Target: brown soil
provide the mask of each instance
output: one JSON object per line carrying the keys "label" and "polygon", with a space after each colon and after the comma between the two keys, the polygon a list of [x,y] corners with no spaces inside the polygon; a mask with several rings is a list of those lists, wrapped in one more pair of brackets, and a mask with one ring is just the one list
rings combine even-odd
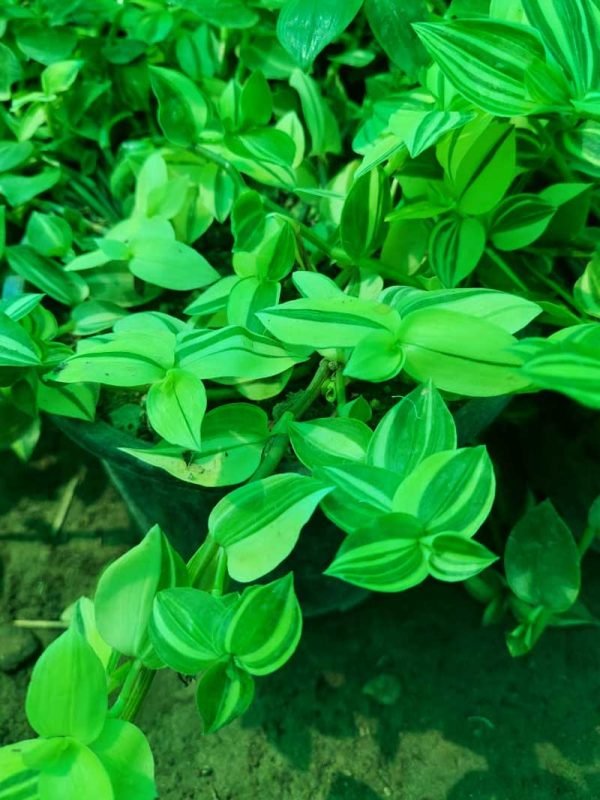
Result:
{"label": "brown soil", "polygon": [[[185,687],[175,675],[160,673],[138,722],[149,735],[155,755],[161,800],[499,800],[589,800],[600,797],[600,640],[597,629],[550,630],[529,658],[514,660],[507,655],[501,628],[480,628],[480,609],[459,587],[430,583],[421,588],[393,597],[375,597],[351,612],[307,621],[299,652],[284,670],[260,682],[256,703],[243,720],[210,737],[200,737],[193,702],[193,687]],[[97,574],[134,537],[125,508],[99,468],[61,439],[50,437],[38,458],[26,468],[4,453],[0,467],[0,623],[19,618],[54,619],[79,595],[92,592]],[[0,744],[31,735],[22,710],[30,666],[12,675],[0,674]],[[80,479],[60,537],[49,539],[65,488],[76,474]],[[594,554],[588,565],[589,605],[600,611],[600,562]],[[373,679],[385,705],[369,694]]]}

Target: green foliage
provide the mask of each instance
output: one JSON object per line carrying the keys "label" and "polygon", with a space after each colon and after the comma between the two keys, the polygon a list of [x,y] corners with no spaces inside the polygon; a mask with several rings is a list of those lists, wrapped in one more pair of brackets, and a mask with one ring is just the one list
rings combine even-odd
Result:
{"label": "green foliage", "polygon": [[[162,0],[154,3],[7,3],[0,55],[0,445],[26,460],[37,446],[41,413],[109,423],[131,407],[137,420],[136,439],[119,453],[198,487],[218,489],[209,520],[197,519],[205,540],[187,567],[157,527],[101,575],[94,601],[79,601],[70,629],[46,650],[34,671],[26,711],[40,739],[0,751],[2,769],[43,798],[94,796],[111,800],[155,797],[152,761],[145,738],[130,722],[157,669],[169,667],[196,680],[201,729],[208,734],[241,715],[253,700],[255,678],[281,667],[297,647],[303,622],[291,575],[259,584],[291,554],[317,508],[340,530],[340,545],[326,574],[374,591],[402,591],[428,578],[462,582],[485,606],[486,624],[510,613],[517,623],[506,637],[511,654],[527,654],[548,626],[595,622],[580,599],[581,558],[599,533],[595,509],[586,522],[558,497],[527,436],[558,392],[589,439],[596,436],[591,414],[600,407],[600,287],[598,230],[600,159],[600,14],[596,0],[471,3],[304,0]],[[532,456],[514,487],[497,439],[506,437],[507,450]],[[561,476],[569,487],[590,481],[583,457],[566,461]],[[486,426],[502,413],[502,437],[487,435]],[[578,488],[571,505],[595,500]]]}

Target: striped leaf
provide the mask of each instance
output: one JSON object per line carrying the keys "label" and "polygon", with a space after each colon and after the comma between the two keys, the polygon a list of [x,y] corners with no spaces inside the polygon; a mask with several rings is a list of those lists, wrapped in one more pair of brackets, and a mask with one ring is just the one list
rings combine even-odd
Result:
{"label": "striped leaf", "polygon": [[573,164],[574,168],[594,178],[600,178],[600,122],[590,120],[566,132],[563,137],[563,144]]}
{"label": "striped leaf", "polygon": [[213,665],[201,675],[198,681],[196,693],[196,706],[202,722],[202,730],[205,735],[215,732],[243,714],[251,704],[254,697],[254,681],[251,675],[231,662],[222,662]]}
{"label": "striped leaf", "polygon": [[423,460],[402,483],[393,498],[393,511],[414,515],[421,521],[429,534],[449,532],[469,537],[475,534],[490,513],[495,493],[495,479],[491,461],[485,448],[481,446],[436,453]]}
{"label": "striped leaf", "polygon": [[425,0],[404,0],[400,2],[393,0],[365,0],[365,13],[370,27],[376,39],[392,62],[402,71],[407,73],[411,78],[415,77],[419,69],[427,64],[427,54],[415,33],[411,23],[428,18],[429,12]]}
{"label": "striped leaf", "polygon": [[362,588],[383,592],[396,592],[408,589],[422,582],[429,575],[425,550],[421,545],[420,540],[424,534],[423,525],[419,520],[406,514],[391,513],[381,517],[356,531],[346,538],[325,574],[335,577]]}
{"label": "striped leaf", "polygon": [[407,287],[389,287],[379,298],[393,306],[402,317],[422,309],[433,307],[454,311],[485,320],[510,333],[514,333],[522,329],[541,313],[542,309],[536,303],[519,296],[495,290],[473,288],[425,291]]}
{"label": "striped leaf", "polygon": [[97,627],[103,639],[120,653],[139,659],[152,666],[156,666],[160,663],[153,654],[148,631],[155,596],[162,590],[176,586],[184,586],[189,582],[185,565],[158,526],[154,526],[141,542],[107,567],[98,582],[95,598],[95,607]]}
{"label": "striped leaf", "polygon": [[240,279],[237,275],[228,275],[215,283],[203,292],[188,306],[184,310],[185,314],[197,316],[209,316],[226,309],[231,290]]}
{"label": "striped leaf", "polygon": [[485,397],[505,394],[525,388],[530,382],[518,371],[522,364],[521,356],[511,351],[517,340],[510,334],[486,320],[441,308],[425,308],[414,312],[404,318],[399,336],[406,355],[405,371],[417,381],[432,380],[435,386],[442,390],[474,397]]}
{"label": "striped leaf", "polygon": [[188,587],[165,589],[156,595],[148,628],[150,640],[158,656],[169,668],[186,675],[195,675],[225,655],[225,630],[233,607],[237,602],[237,596],[216,597],[208,592]]}
{"label": "striped leaf", "polygon": [[41,302],[43,298],[43,294],[25,293],[18,296],[0,300],[0,313],[5,314],[13,320],[18,321],[29,315]]}
{"label": "striped leaf", "polygon": [[391,116],[389,123],[389,130],[401,139],[406,146],[411,157],[416,158],[427,149],[433,146],[448,132],[462,127],[473,119],[474,115],[466,113],[441,111],[415,111],[402,109]]}
{"label": "striped leaf", "polygon": [[310,154],[314,156],[323,156],[329,153],[339,153],[341,149],[340,132],[338,122],[326,100],[322,95],[318,83],[300,70],[294,70],[289,81],[291,87],[296,90],[300,99],[304,118],[311,140],[311,147]]}
{"label": "striped leaf", "polygon": [[[201,379],[242,379],[246,380],[268,378],[282,373],[308,358],[308,353],[293,352],[269,338],[237,326],[229,326],[216,330],[199,330],[181,334],[178,338],[176,356],[178,365]],[[257,315],[263,320],[264,311]]]}
{"label": "striped leaf", "polygon": [[257,314],[267,328],[274,336],[287,344],[308,347],[315,349],[353,347],[367,335],[376,331],[386,331],[397,332],[400,322],[398,314],[391,308],[375,301],[363,300],[348,295],[323,299],[300,299],[287,302]]}
{"label": "striped leaf", "polygon": [[186,147],[197,143],[200,135],[206,124],[208,113],[208,107],[206,101],[194,82],[184,75],[174,70],[156,66],[149,66],[150,84],[159,104],[158,115],[159,124],[168,141],[178,146]]}
{"label": "striped leaf", "polygon": [[306,467],[312,470],[316,467],[334,465],[341,460],[358,461],[365,461],[368,444],[372,434],[370,428],[358,419],[338,417],[334,418],[315,419],[308,422],[294,422],[289,425],[288,429],[292,446],[297,457]]}
{"label": "striped leaf", "polygon": [[174,336],[165,332],[162,336],[157,332],[153,333],[125,332],[94,337],[80,341],[76,354],[65,361],[50,375],[53,381],[68,383],[88,382],[123,387],[133,387],[147,385],[162,379],[167,371],[173,366],[174,352]]}
{"label": "striped leaf", "polygon": [[500,250],[509,251],[521,249],[536,241],[543,234],[550,223],[556,211],[556,207],[542,198],[532,194],[513,195],[502,202],[496,210],[492,221],[491,234],[492,243]]}
{"label": "striped leaf", "polygon": [[307,523],[321,500],[331,491],[330,487],[315,479],[291,473],[274,475],[261,480],[254,481],[231,492],[212,509],[208,522],[210,536],[227,552],[229,574],[235,581],[248,582],[260,578],[278,566],[292,551],[303,527]]}
{"label": "striped leaf", "polygon": [[540,110],[539,104],[529,98],[525,85],[525,73],[533,58],[543,59],[544,51],[539,38],[534,31],[524,26],[493,20],[459,20],[441,23],[418,23],[413,26],[429,53],[445,75],[459,92],[476,106],[496,116],[505,117],[530,114]]}
{"label": "striped leaf", "polygon": [[99,390],[96,384],[62,384],[39,381],[37,388],[37,401],[39,409],[47,413],[60,415],[91,422],[95,419]]}
{"label": "striped leaf", "polygon": [[456,430],[452,416],[438,392],[432,384],[428,383],[416,388],[387,412],[378,425],[370,442],[367,454],[368,463],[397,474],[400,480],[405,478],[427,457],[437,452],[453,450],[456,446]]}
{"label": "striped leaf", "polygon": [[486,240],[486,232],[481,222],[474,217],[458,218],[443,218],[432,231],[429,241],[429,259],[432,269],[444,286],[451,288],[455,287],[473,272],[484,253]]}
{"label": "striped leaf", "polygon": [[207,405],[206,391],[201,380],[191,373],[181,369],[170,369],[163,379],[152,385],[147,395],[146,408],[150,425],[164,440],[185,450],[200,451],[202,446],[200,432]]}
{"label": "striped leaf", "polygon": [[17,245],[6,248],[6,255],[11,269],[34,286],[55,300],[65,305],[71,306],[84,301],[90,292],[85,281],[78,275],[66,272],[62,266],[40,255],[28,245]]}
{"label": "striped leaf", "polygon": [[342,246],[347,254],[356,261],[369,256],[381,245],[387,228],[385,220],[391,204],[389,181],[383,170],[377,167],[357,179],[352,186],[343,207],[340,226],[340,234]]}
{"label": "striped leaf", "polygon": [[321,507],[325,514],[339,527],[348,534],[371,523],[374,518],[392,511],[393,497],[402,479],[394,472],[367,464],[353,463],[346,463],[342,466],[316,468],[313,473],[315,477],[335,487],[333,492],[329,494],[323,499]]}
{"label": "striped leaf", "polygon": [[598,88],[600,72],[600,9],[590,0],[521,0],[529,21],[541,33],[545,46],[553,58],[566,73],[573,83],[578,97],[582,97],[587,92]]}
{"label": "striped leaf", "polygon": [[41,364],[41,357],[37,346],[25,329],[5,313],[0,312],[0,367],[15,366],[22,367],[37,366]]}
{"label": "striped leaf", "polygon": [[264,326],[257,317],[257,313],[278,303],[281,292],[281,285],[278,281],[262,280],[255,277],[247,277],[238,281],[230,291],[227,303],[227,317],[229,324],[239,326],[257,333],[264,333]]}
{"label": "striped leaf", "polygon": [[39,772],[27,766],[26,762],[30,754],[36,752],[40,745],[40,739],[32,739],[5,746],[0,748],[0,800],[41,800],[38,789],[39,779]]}
{"label": "striped leaf", "polygon": [[591,316],[600,318],[600,256],[595,255],[587,265],[583,274],[578,280],[575,286],[575,298],[581,309]]}
{"label": "striped leaf", "polygon": [[309,68],[320,52],[344,31],[358,12],[362,4],[362,0],[349,0],[341,5],[337,0],[287,0],[280,13],[277,24],[277,37],[285,49],[303,69]]}
{"label": "striped leaf", "polygon": [[428,562],[430,575],[436,579],[448,582],[455,582],[468,580],[481,572],[497,560],[496,556],[483,545],[467,537],[449,533],[442,533],[437,535],[432,539]]}
{"label": "striped leaf", "polygon": [[39,736],[47,737],[72,737],[84,744],[90,743],[100,734],[106,718],[108,705],[106,675],[101,662],[88,642],[72,627],[55,640],[44,652],[35,665],[27,693],[26,710],[29,723]]}
{"label": "striped leaf", "polygon": [[588,346],[575,342],[555,343],[541,349],[539,354],[526,361],[520,372],[537,387],[560,392],[591,408],[600,408],[600,347],[598,342]]}
{"label": "striped leaf", "polygon": [[204,148],[218,153],[226,158],[241,172],[266,185],[291,189],[296,186],[296,178],[293,166],[296,154],[295,144],[289,135],[275,128],[262,128],[234,134],[225,134],[224,145],[204,144]]}
{"label": "striped leaf", "polygon": [[300,640],[302,629],[302,614],[294,589],[292,572],[269,584],[250,587],[244,590],[239,605],[228,626],[226,637],[226,648],[246,671],[254,675],[265,675],[273,672],[283,666],[293,654]]}

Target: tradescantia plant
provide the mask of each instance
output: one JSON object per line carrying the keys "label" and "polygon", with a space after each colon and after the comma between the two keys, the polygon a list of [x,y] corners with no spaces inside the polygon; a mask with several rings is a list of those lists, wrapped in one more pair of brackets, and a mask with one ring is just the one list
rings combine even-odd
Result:
{"label": "tradescantia plant", "polygon": [[0,302],[0,445],[27,459],[38,441],[40,412],[134,429],[136,440],[123,453],[191,485],[223,492],[206,522],[206,538],[186,566],[158,528],[103,573],[94,599],[76,604],[68,631],[47,649],[34,670],[26,705],[30,724],[40,738],[0,750],[0,797],[69,798],[94,785],[97,798],[155,797],[152,759],[144,736],[131,722],[158,668],[195,676],[202,728],[210,733],[243,713],[252,700],[254,679],[283,666],[299,642],[302,618],[291,575],[273,579],[317,508],[340,530],[340,546],[325,574],[372,591],[400,592],[426,580],[461,581],[485,605],[484,622],[515,617],[507,642],[513,655],[528,653],[547,626],[595,622],[580,601],[580,561],[600,530],[596,502],[585,529],[573,532],[551,502],[531,489],[496,537],[477,535],[491,513],[496,491],[495,465],[478,437],[514,396],[550,390],[570,397],[574,416],[600,407],[600,276],[597,179],[600,174],[600,6],[596,0],[455,0],[451,3],[416,0],[271,0],[39,3],[5,2],[0,19],[0,235],[2,298]]}

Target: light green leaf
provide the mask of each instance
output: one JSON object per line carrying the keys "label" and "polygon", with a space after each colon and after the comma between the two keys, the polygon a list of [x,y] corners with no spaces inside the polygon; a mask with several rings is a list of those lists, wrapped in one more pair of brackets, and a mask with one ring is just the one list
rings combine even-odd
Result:
{"label": "light green leaf", "polygon": [[406,355],[405,369],[415,380],[422,381],[432,380],[438,389],[474,397],[494,396],[520,390],[529,385],[528,379],[521,374],[519,369],[523,362],[521,357],[510,351],[516,343],[515,338],[501,328],[485,320],[440,308],[426,308],[414,312],[404,318],[399,334],[399,339]]}
{"label": "light green leaf", "polygon": [[153,659],[148,634],[148,627],[155,597],[162,589],[186,585],[188,579],[185,564],[171,546],[158,526],[154,526],[140,543],[109,565],[99,579],[95,597],[95,610],[98,629],[104,640],[121,653],[148,662],[149,658]]}
{"label": "light green leaf", "polygon": [[137,277],[155,285],[174,290],[190,290],[204,287],[218,280],[219,275],[200,253],[182,242],[161,238],[144,237],[132,241],[130,246],[132,257],[130,263],[131,272]]}
{"label": "light green leaf", "polygon": [[588,263],[582,276],[580,277],[575,285],[575,298],[579,306],[588,314],[595,317],[600,318],[600,256],[595,255]]}
{"label": "light green leaf", "polygon": [[60,169],[54,168],[47,168],[34,175],[26,176],[7,173],[0,175],[0,194],[4,195],[9,205],[15,207],[23,205],[31,201],[32,199],[54,187],[59,181],[61,177],[61,173]]}
{"label": "light green leaf", "polygon": [[532,243],[542,236],[552,219],[556,210],[555,206],[538,196],[529,194],[520,194],[509,197],[497,208],[492,222],[491,237],[493,244],[500,250],[509,251],[521,249]]}
{"label": "light green leaf", "polygon": [[216,505],[209,516],[209,532],[213,539],[225,549],[228,559],[228,571],[233,579],[243,582],[256,580],[274,569],[291,553],[303,528],[324,496],[331,491],[330,487],[314,479],[295,474],[278,474],[258,481],[254,481],[231,492]]}
{"label": "light green leaf", "polygon": [[288,429],[292,446],[297,457],[307,468],[312,469],[316,467],[334,465],[342,459],[353,461],[364,461],[371,436],[371,430],[362,422],[357,419],[339,417],[333,418],[314,419],[308,422],[291,422]]}
{"label": "light green leaf", "polygon": [[527,360],[521,370],[523,375],[538,387],[561,392],[581,403],[592,408],[600,408],[600,347],[597,341],[589,344],[568,341],[549,344]]}
{"label": "light green leaf", "polygon": [[222,662],[215,664],[203,673],[198,682],[196,694],[196,706],[202,722],[203,733],[207,734],[215,732],[243,714],[251,704],[254,697],[254,679],[244,670],[239,668],[232,662]]}
{"label": "light green leaf", "polygon": [[346,29],[358,12],[364,0],[348,0],[344,3],[340,3],[336,0],[287,0],[280,13],[277,24],[277,35],[280,42],[304,70],[308,68],[320,52]]}
{"label": "light green leaf", "polygon": [[517,523],[510,534],[505,551],[505,570],[509,586],[521,600],[535,606],[540,605],[557,612],[567,611],[577,599],[580,587],[580,558],[573,535],[550,501],[547,500],[529,510]]}
{"label": "light green leaf", "polygon": [[271,333],[286,344],[309,347],[316,349],[353,347],[367,335],[376,331],[389,331],[396,333],[401,322],[396,312],[388,306],[374,301],[363,300],[344,295],[322,299],[305,299],[293,300],[259,313],[259,317]]}
{"label": "light green leaf", "polygon": [[298,92],[304,117],[311,139],[311,156],[323,156],[329,153],[339,153],[341,149],[341,143],[340,132],[337,120],[327,102],[321,94],[318,83],[300,70],[296,68],[289,79],[290,86]]}
{"label": "light green leaf", "polygon": [[[27,162],[34,152],[34,148],[31,142],[27,141],[0,141],[0,172],[4,172],[18,167]],[[0,52],[0,60],[1,58],[1,50]]]}
{"label": "light green leaf", "polygon": [[412,25],[428,51],[445,75],[459,92],[476,106],[493,115],[507,117],[530,114],[539,110],[539,105],[528,97],[525,87],[525,71],[534,57],[544,59],[544,50],[536,33],[527,27],[495,20],[459,20],[441,23],[419,23]]}
{"label": "light green leaf", "polygon": [[435,387],[430,383],[416,388],[388,411],[381,420],[374,433],[368,448],[367,457],[368,463],[396,473],[400,479],[404,479],[427,457],[437,452],[453,450],[456,446],[456,430],[453,418]]}
{"label": "light green leaf", "polygon": [[264,333],[264,326],[257,317],[257,313],[278,303],[281,292],[281,286],[279,282],[271,281],[263,281],[254,277],[248,277],[239,280],[230,292],[227,307],[227,314],[228,322],[232,325],[236,325],[257,333]]}
{"label": "light green leaf", "polygon": [[200,451],[202,446],[200,434],[202,422],[207,406],[206,392],[202,381],[193,374],[181,369],[170,369],[162,380],[153,384],[147,395],[146,408],[150,425],[158,434],[170,444],[179,446],[185,450]]}
{"label": "light green leaf", "polygon": [[493,504],[495,492],[495,478],[492,464],[485,448],[481,446],[435,453],[424,459],[403,481],[394,496],[393,503],[394,511],[413,515],[421,520],[428,533],[451,533],[469,537],[475,534],[487,517]]}
{"label": "light green leaf", "polygon": [[40,352],[34,341],[23,327],[5,313],[0,312],[0,367],[12,366],[23,367],[37,366],[41,364]]}
{"label": "light green leaf", "polygon": [[40,774],[39,783],[40,798],[47,800],[79,800],[83,797],[90,800],[122,800],[115,796],[109,775],[97,755],[89,748],[72,739],[65,750],[56,758],[45,764]]}
{"label": "light green leaf", "polygon": [[156,66],[150,66],[149,70],[152,89],[157,98],[159,106],[158,120],[164,134],[168,141],[178,146],[187,147],[198,143],[199,138],[206,124],[208,113],[208,107],[203,95],[192,81],[184,75],[174,70]]}
{"label": "light green leaf", "polygon": [[455,287],[473,272],[480,260],[484,252],[486,240],[486,232],[481,222],[475,217],[455,218],[451,217],[442,219],[432,231],[429,242],[429,256],[431,267],[444,286],[451,288]]}
{"label": "light green leaf", "polygon": [[400,138],[406,146],[411,158],[416,158],[423,152],[437,143],[448,132],[462,127],[473,119],[474,115],[457,112],[437,111],[415,111],[407,109],[401,109],[392,115],[389,121],[388,130]]}
{"label": "light green leaf", "polygon": [[361,380],[373,382],[382,382],[391,380],[402,370],[405,359],[405,355],[397,336],[388,331],[376,331],[367,335],[356,344],[344,369],[344,375]]}
{"label": "light green leaf", "polygon": [[302,613],[294,591],[293,576],[291,572],[282,578],[266,585],[249,587],[244,590],[238,607],[229,624],[226,636],[226,647],[235,657],[237,662],[248,672],[253,675],[263,675],[270,674],[284,665],[294,653],[301,637],[302,627]]}
{"label": "light green leaf", "polygon": [[39,409],[47,413],[79,419],[91,422],[95,420],[96,409],[99,393],[97,385],[89,384],[71,384],[65,385],[39,381],[37,388],[37,401]]}
{"label": "light green leaf", "polygon": [[4,102],[11,99],[11,88],[14,83],[22,77],[22,68],[17,58],[11,49],[4,44],[0,42],[0,101]]}
{"label": "light green leaf", "polygon": [[155,599],[149,627],[150,639],[157,654],[169,668],[186,675],[194,675],[210,666],[215,661],[220,660],[225,653],[225,627],[236,599],[233,595],[224,598],[215,596],[205,591],[188,587],[166,589],[158,593]]}
{"label": "light green leaf", "polygon": [[73,736],[83,744],[91,743],[101,733],[106,717],[108,704],[106,678],[102,664],[87,641],[72,627],[52,643],[44,652],[35,665],[27,693],[26,704],[27,717],[31,726],[41,737]]}
{"label": "light green leaf", "polygon": [[116,719],[108,719],[100,736],[91,746],[91,750],[97,755],[110,778],[114,794],[114,800],[155,800],[157,792],[154,780],[154,761],[148,741],[140,729],[129,722]]}
{"label": "light green leaf", "polygon": [[83,64],[83,61],[77,60],[67,60],[55,62],[45,68],[41,74],[41,82],[44,93],[49,96],[65,92],[73,85]]}
{"label": "light green leaf", "polygon": [[389,512],[354,532],[345,539],[334,560],[324,573],[365,589],[383,592],[392,592],[403,591],[421,583],[428,575],[427,560],[420,540],[424,534],[423,524],[410,515]]}
{"label": "light green leaf", "polygon": [[34,211],[29,218],[26,228],[26,240],[40,255],[50,257],[61,257],[66,255],[70,249],[72,242],[72,232],[70,226],[64,219],[52,214],[45,214]]}
{"label": "light green leaf", "polygon": [[[178,338],[176,355],[178,365],[202,379],[239,379],[248,380],[265,378],[278,375],[300,362],[307,360],[309,353],[298,351],[290,351],[274,340],[237,326],[228,326],[216,331],[200,330],[182,334]],[[263,321],[264,311],[256,315]]]}

